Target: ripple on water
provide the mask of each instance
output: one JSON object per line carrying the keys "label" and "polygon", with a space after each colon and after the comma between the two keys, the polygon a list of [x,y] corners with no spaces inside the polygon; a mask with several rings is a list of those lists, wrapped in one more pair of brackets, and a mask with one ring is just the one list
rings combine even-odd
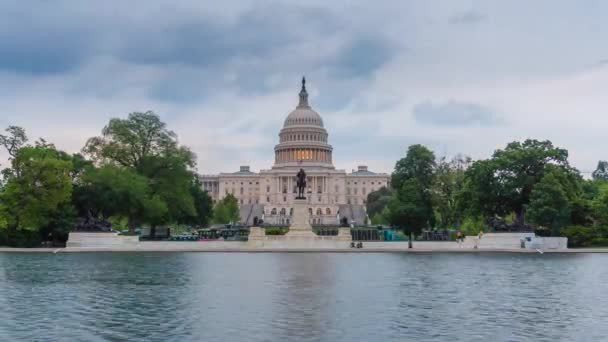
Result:
{"label": "ripple on water", "polygon": [[511,341],[602,340],[608,333],[608,301],[604,286],[608,281],[607,255],[515,255],[499,254],[469,255],[432,254],[222,254],[192,253],[0,254],[0,340],[13,341],[307,341]]}

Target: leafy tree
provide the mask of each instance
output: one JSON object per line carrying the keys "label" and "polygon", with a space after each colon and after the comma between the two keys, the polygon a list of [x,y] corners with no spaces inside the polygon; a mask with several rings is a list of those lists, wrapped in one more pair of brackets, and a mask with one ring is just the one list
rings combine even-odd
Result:
{"label": "leafy tree", "polygon": [[57,216],[60,209],[71,211],[69,204],[71,198],[72,184],[70,178],[71,162],[67,160],[53,147],[35,146],[24,146],[14,152],[11,161],[11,172],[4,173],[7,175],[6,183],[0,194],[0,200],[2,204],[0,214],[10,230],[38,230],[49,225]]}
{"label": "leafy tree", "polygon": [[436,165],[434,153],[423,145],[411,145],[408,149],[406,156],[397,162],[393,173],[391,177],[391,182],[394,189],[396,189],[397,193],[401,192],[405,183],[410,180],[414,179],[420,192],[418,195],[421,200],[420,206],[425,208],[427,224],[425,226],[433,227],[435,224],[435,219],[432,200],[432,188],[435,176],[434,172]]}
{"label": "leafy tree", "polygon": [[383,186],[379,189],[368,194],[366,204],[366,209],[368,216],[372,217],[379,214],[385,209],[389,202],[392,197],[392,191],[388,188]]}
{"label": "leafy tree", "polygon": [[102,136],[90,138],[87,142],[83,151],[97,162],[106,161],[141,171],[144,161],[151,156],[168,155],[178,148],[176,134],[166,128],[166,124],[162,122],[157,114],[150,111],[144,113],[136,112],[130,113],[127,119],[112,118],[109,124],[102,129]]}
{"label": "leafy tree", "polygon": [[[98,164],[110,164],[129,169],[148,180],[149,195],[144,202],[143,209],[148,206],[158,209],[153,216],[151,211],[142,210],[140,216],[147,218],[151,225],[151,235],[154,236],[155,226],[161,224],[178,221],[185,217],[190,217],[197,214],[193,197],[191,193],[191,185],[193,177],[192,169],[195,165],[195,156],[189,149],[178,144],[176,134],[166,128],[166,124],[153,112],[136,112],[129,114],[127,119],[111,119],[108,125],[102,130],[102,136],[90,138],[83,150],[89,156]],[[137,223],[131,222],[128,226],[132,227]],[[135,219],[134,215],[129,217]]]}
{"label": "leafy tree", "polygon": [[420,185],[425,189],[429,189],[433,183],[435,163],[435,157],[433,152],[426,147],[418,144],[409,146],[406,156],[398,161],[397,162],[391,178],[391,183],[394,189],[401,189],[404,182],[409,179],[416,178]]}
{"label": "leafy tree", "polygon": [[596,218],[597,224],[604,227],[608,227],[608,183],[600,185],[597,197],[593,199],[592,203],[592,207],[594,212],[594,217]]}
{"label": "leafy tree", "polygon": [[0,134],[0,145],[4,146],[8,153],[11,157],[15,157],[17,152],[28,140],[25,130],[21,127],[15,126],[10,126],[4,131],[8,132],[8,135],[4,135]]}
{"label": "leafy tree", "polygon": [[602,161],[602,160],[598,162],[598,164],[595,171],[594,169],[592,174],[592,178],[595,180],[603,180],[608,181],[608,161]]}
{"label": "leafy tree", "polygon": [[409,234],[409,248],[412,248],[413,235],[420,233],[424,227],[428,227],[429,214],[426,201],[423,195],[424,189],[416,178],[411,178],[404,181],[401,188],[399,189],[388,204],[388,219],[391,225],[395,226],[400,229]]}
{"label": "leafy tree", "polygon": [[560,235],[568,238],[568,247],[587,247],[591,245],[594,241],[598,239],[598,231],[595,227],[583,226],[565,226],[560,231]]}
{"label": "leafy tree", "polygon": [[213,213],[213,201],[207,192],[202,189],[202,183],[196,174],[193,178],[190,188],[190,195],[192,196],[196,213],[193,215],[187,215],[182,219],[182,223],[194,225],[200,227],[204,227],[208,225]]}
{"label": "leafy tree", "polygon": [[474,212],[485,215],[505,215],[512,212],[516,214],[517,221],[524,224],[525,208],[529,204],[533,188],[544,176],[551,166],[567,171],[572,172],[567,160],[568,154],[567,150],[554,147],[550,141],[541,141],[528,139],[522,143],[518,142],[509,143],[504,150],[497,150],[489,160],[477,161],[467,170],[463,198],[470,200],[469,207]]}
{"label": "leafy tree", "polygon": [[239,222],[240,217],[237,199],[231,194],[227,194],[224,198],[217,202],[213,211],[213,222],[220,224],[225,224],[233,222]]}
{"label": "leafy tree", "polygon": [[[380,212],[373,215],[370,219],[372,224],[390,224],[389,215],[388,203],[387,202],[387,206]],[[392,197],[392,195],[389,199],[389,204]]]}
{"label": "leafy tree", "polygon": [[90,211],[95,217],[108,218],[112,216],[120,216],[127,217],[129,221],[128,225],[131,231],[139,224],[146,222],[146,205],[151,192],[146,178],[126,168],[113,165],[105,165],[97,169],[91,169],[83,175],[83,190],[79,201],[84,207],[86,211]]}
{"label": "leafy tree", "polygon": [[539,183],[535,185],[532,191],[530,199],[530,203],[527,210],[528,219],[531,222],[550,229],[552,235],[557,236],[560,228],[569,224],[571,220],[571,208],[569,199],[567,193],[559,179],[560,175],[559,171],[555,170],[546,174]]}
{"label": "leafy tree", "polygon": [[460,208],[458,203],[459,195],[464,185],[464,178],[465,172],[471,163],[470,157],[464,157],[459,155],[449,161],[442,157],[437,164],[435,174],[433,187],[432,189],[434,206],[439,218],[439,222],[442,227],[458,226],[462,222],[463,216],[463,212]]}

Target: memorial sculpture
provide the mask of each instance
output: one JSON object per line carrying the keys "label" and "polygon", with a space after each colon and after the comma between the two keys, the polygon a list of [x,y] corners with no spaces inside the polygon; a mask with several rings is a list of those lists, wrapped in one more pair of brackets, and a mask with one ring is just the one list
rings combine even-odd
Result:
{"label": "memorial sculpture", "polygon": [[496,217],[488,217],[485,221],[486,225],[496,232],[533,232],[533,227],[527,224],[523,224],[517,221],[510,224],[505,221],[504,219]]}
{"label": "memorial sculpture", "polygon": [[80,217],[76,218],[75,223],[74,221],[73,231],[80,232],[113,232],[111,223],[105,220],[96,218],[88,211],[86,217]]}
{"label": "memorial sculpture", "polygon": [[295,199],[303,199],[307,198],[304,195],[307,183],[306,182],[306,175],[305,170],[301,168],[297,174],[296,176],[297,180],[296,184],[298,189],[298,195]]}

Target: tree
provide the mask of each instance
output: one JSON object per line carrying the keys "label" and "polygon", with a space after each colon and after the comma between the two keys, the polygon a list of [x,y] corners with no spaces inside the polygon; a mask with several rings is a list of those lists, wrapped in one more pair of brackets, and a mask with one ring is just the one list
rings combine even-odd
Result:
{"label": "tree", "polygon": [[597,197],[593,199],[592,204],[593,209],[595,218],[596,218],[597,224],[604,227],[608,227],[608,183],[599,185],[599,191]]}
{"label": "tree", "polygon": [[143,223],[148,223],[148,216],[151,215],[147,209],[147,205],[159,205],[151,201],[151,191],[148,184],[148,180],[144,177],[127,168],[121,167],[114,165],[103,165],[102,167],[90,170],[83,175],[83,185],[80,193],[78,197],[78,201],[83,209],[84,213],[90,212],[93,216],[107,219],[113,216],[127,217],[129,230],[133,232],[136,226]]}
{"label": "tree", "polygon": [[491,159],[474,162],[466,173],[465,192],[464,197],[470,200],[470,207],[482,215],[505,215],[511,212],[515,213],[517,221],[523,225],[525,218],[525,208],[529,203],[533,188],[544,176],[549,169],[549,165],[559,168],[568,172],[573,172],[567,161],[568,155],[567,150],[555,147],[550,141],[541,141],[528,139],[522,143],[518,142],[509,143],[505,149],[495,151]]}
{"label": "tree", "polygon": [[434,153],[423,145],[411,145],[408,149],[406,156],[397,162],[393,173],[391,177],[391,183],[393,187],[398,193],[402,191],[403,185],[408,181],[414,179],[420,192],[418,195],[421,201],[420,206],[425,208],[426,212],[426,217],[427,223],[424,227],[433,227],[435,224],[435,219],[432,198],[432,188],[434,181],[435,174],[434,173],[436,165]]}
{"label": "tree", "polygon": [[102,136],[90,138],[87,142],[83,150],[88,155],[98,162],[105,161],[127,167],[133,168],[139,171],[145,159],[151,156],[168,155],[178,148],[176,134],[166,128],[166,124],[161,121],[158,115],[153,112],[149,111],[144,113],[136,112],[130,113],[127,119],[112,118],[109,124],[102,129]]}
{"label": "tree", "polygon": [[560,181],[559,170],[553,170],[545,175],[538,184],[535,185],[530,196],[530,203],[527,209],[527,214],[530,222],[534,223],[542,227],[548,228],[553,236],[557,236],[561,228],[571,223],[571,212],[570,201],[566,191]]}
{"label": "tree", "polygon": [[72,185],[70,178],[71,162],[63,157],[54,147],[36,146],[24,146],[13,152],[13,157],[11,161],[11,172],[6,173],[7,177],[5,185],[0,193],[0,200],[2,204],[0,214],[10,230],[39,230],[51,223],[54,217],[63,216],[58,214],[59,209],[70,210],[70,204]]}
{"label": "tree", "polygon": [[406,155],[407,156],[397,161],[394,172],[391,177],[391,183],[394,189],[401,189],[404,182],[409,179],[416,178],[421,186],[426,189],[430,188],[433,182],[435,163],[435,157],[432,151],[421,145],[410,145]]}
{"label": "tree", "polygon": [[604,161],[600,160],[597,165],[596,170],[594,170],[592,174],[592,178],[595,180],[604,180],[608,181],[608,161]]}
{"label": "tree", "polygon": [[388,188],[383,186],[379,189],[368,194],[366,204],[366,210],[369,217],[373,217],[382,213],[382,212],[387,206],[389,202],[392,197],[392,191]]}
{"label": "tree", "polygon": [[213,211],[213,222],[220,224],[224,224],[238,222],[240,217],[237,199],[231,194],[227,194],[224,198],[217,202]]}
{"label": "tree", "polygon": [[[176,134],[166,128],[166,124],[153,112],[136,112],[129,114],[127,119],[111,119],[109,123],[102,131],[102,136],[90,138],[83,151],[95,161],[98,165],[109,164],[128,169],[147,179],[149,190],[149,196],[146,200],[149,206],[164,209],[154,213],[154,217],[146,215],[151,224],[151,236],[154,236],[156,225],[172,222],[176,222],[185,217],[196,215],[196,211],[191,193],[191,184],[193,177],[192,169],[195,165],[195,156],[189,149],[178,144]],[[129,226],[134,226],[133,221]]]}
{"label": "tree", "polygon": [[404,181],[401,186],[388,204],[388,219],[391,225],[395,226],[400,229],[409,234],[409,248],[412,248],[413,235],[421,232],[423,228],[428,226],[429,214],[426,202],[423,194],[424,190],[422,186],[416,178],[411,178]]}
{"label": "tree", "polygon": [[0,145],[4,146],[11,157],[15,157],[17,152],[28,140],[27,136],[24,129],[20,127],[16,126],[10,126],[4,131],[8,132],[8,135],[4,135],[0,134]]}
{"label": "tree", "polygon": [[450,226],[454,227],[459,225],[462,221],[463,217],[463,211],[459,209],[458,197],[464,185],[464,177],[466,169],[471,165],[471,158],[458,155],[448,162],[445,158],[441,158],[437,164],[435,174],[433,188],[433,201],[441,226],[445,228]]}
{"label": "tree", "polygon": [[180,222],[188,224],[200,227],[204,227],[208,225],[213,213],[213,201],[207,192],[202,189],[202,184],[198,176],[196,174],[193,178],[190,188],[190,194],[192,197],[194,202],[195,214],[187,215],[182,218]]}

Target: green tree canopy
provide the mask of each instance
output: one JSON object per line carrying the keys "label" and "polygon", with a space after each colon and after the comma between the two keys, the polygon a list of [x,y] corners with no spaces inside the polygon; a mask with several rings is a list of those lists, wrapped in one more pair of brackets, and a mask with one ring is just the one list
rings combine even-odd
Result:
{"label": "green tree canopy", "polygon": [[471,163],[471,158],[458,155],[448,162],[445,158],[441,158],[437,164],[435,174],[432,190],[433,196],[433,203],[438,216],[440,225],[445,228],[458,226],[463,221],[463,213],[458,202],[460,194],[464,185],[465,172]]}
{"label": "green tree canopy", "polygon": [[[111,119],[109,123],[102,131],[102,136],[90,138],[83,151],[99,165],[108,164],[127,169],[144,178],[147,183],[146,195],[142,201],[142,206],[136,210],[142,215],[129,215],[130,219],[135,219],[139,216],[152,226],[152,235],[156,225],[172,222],[178,222],[185,217],[191,217],[197,215],[197,211],[191,190],[191,186],[194,176],[192,169],[195,165],[195,156],[188,148],[179,145],[175,133],[167,129],[166,124],[161,121],[158,115],[152,112],[135,112],[130,114],[127,119]],[[128,226],[133,227],[137,222],[130,222]],[[146,210],[147,207],[155,208],[155,210]]]}
{"label": "green tree canopy", "polygon": [[28,140],[25,130],[21,127],[17,126],[9,126],[5,131],[9,134],[5,135],[0,134],[0,144],[6,149],[8,153],[11,157],[15,157],[17,152]]}
{"label": "green tree canopy", "polygon": [[201,182],[197,175],[195,176],[191,183],[189,191],[193,199],[195,214],[186,215],[179,220],[183,223],[194,225],[200,227],[205,227],[208,225],[213,214],[213,201],[207,192],[203,190]]}
{"label": "green tree canopy", "polygon": [[524,223],[525,207],[530,203],[530,199],[534,186],[539,183],[551,166],[563,169],[569,172],[573,172],[568,163],[568,152],[564,149],[554,147],[550,141],[541,141],[528,139],[522,143],[518,142],[509,143],[504,150],[497,150],[490,159],[475,162],[466,173],[465,190],[469,194],[464,194],[464,198],[470,200],[470,207],[480,214],[489,215],[504,215],[515,212],[518,222]]}
{"label": "green tree canopy", "polygon": [[238,204],[237,200],[232,194],[228,194],[222,199],[217,202],[213,211],[213,221],[218,224],[224,224],[238,222],[240,218]]}
{"label": "green tree canopy", "polygon": [[527,210],[527,215],[530,222],[549,229],[553,235],[558,235],[559,229],[571,223],[571,211],[570,200],[566,190],[559,178],[563,178],[559,170],[553,170],[544,175],[540,182],[534,186],[530,198],[530,203]]}
{"label": "green tree canopy", "polygon": [[391,183],[394,189],[401,189],[404,182],[409,179],[415,178],[423,188],[427,189],[430,188],[433,182],[435,163],[435,157],[433,152],[423,145],[411,145],[408,149],[406,156],[398,161],[397,162],[391,178]]}
{"label": "green tree canopy", "polygon": [[60,207],[69,210],[71,197],[72,185],[70,177],[72,166],[71,161],[67,159],[52,146],[24,146],[13,152],[13,157],[11,161],[11,172],[6,173],[5,184],[0,193],[0,215],[7,224],[8,228],[15,230],[20,229],[38,230],[49,224]]}
{"label": "green tree canopy", "polygon": [[[416,188],[421,192],[415,196],[422,201],[419,206],[426,209],[426,226],[434,227],[435,223],[435,218],[433,206],[432,189],[434,181],[436,164],[434,153],[426,147],[421,145],[411,145],[408,149],[405,157],[399,160],[396,164],[395,169],[391,177],[391,183],[397,194],[397,198],[406,198],[400,192],[404,191],[404,184],[408,181],[415,180]],[[408,186],[412,188],[411,181]]]}
{"label": "green tree canopy", "polygon": [[377,190],[369,193],[367,197],[366,206],[366,210],[369,217],[372,217],[376,215],[381,213],[387,206],[392,197],[392,191],[388,188],[383,186]]}
{"label": "green tree canopy", "polygon": [[412,241],[412,235],[421,233],[422,229],[428,226],[429,217],[429,213],[426,201],[423,195],[424,189],[416,178],[411,178],[403,182],[402,186],[396,193],[388,204],[388,219],[390,224],[406,232],[410,235],[410,241]]}

